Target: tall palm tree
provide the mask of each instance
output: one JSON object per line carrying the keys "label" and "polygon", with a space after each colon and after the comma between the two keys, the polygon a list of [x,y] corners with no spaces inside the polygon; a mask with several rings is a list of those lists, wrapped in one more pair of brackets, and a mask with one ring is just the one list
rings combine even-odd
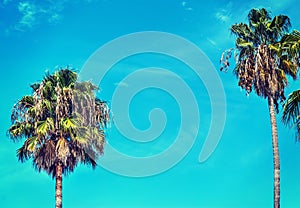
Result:
{"label": "tall palm tree", "polygon": [[8,131],[10,138],[14,141],[18,141],[25,139],[24,143],[17,151],[17,157],[22,162],[32,158],[34,167],[39,171],[43,170],[50,175],[56,180],[56,208],[62,208],[62,176],[72,172],[78,163],[82,163],[96,167],[96,160],[103,152],[105,136],[104,130],[109,120],[109,110],[107,104],[94,96],[94,92],[98,88],[89,82],[77,82],[77,74],[68,68],[57,71],[51,75],[47,74],[41,82],[31,85],[34,93],[22,97],[14,106],[12,110],[11,121],[12,123]]}
{"label": "tall palm tree", "polygon": [[227,50],[222,54],[221,63],[221,71],[229,69],[229,60],[234,50],[236,65],[234,72],[238,80],[238,85],[249,94],[254,90],[257,95],[268,100],[268,104],[271,123],[272,137],[274,172],[274,208],[280,208],[280,163],[278,145],[278,137],[276,119],[276,112],[278,112],[278,103],[285,100],[284,90],[288,83],[287,75],[289,75],[294,79],[296,79],[299,62],[299,44],[297,45],[295,41],[295,36],[300,33],[296,31],[289,33],[288,32],[291,25],[289,17],[282,15],[276,16],[272,19],[269,12],[265,8],[260,9],[251,9],[248,15],[248,24],[242,23],[231,25],[231,31],[236,37],[236,48]]}

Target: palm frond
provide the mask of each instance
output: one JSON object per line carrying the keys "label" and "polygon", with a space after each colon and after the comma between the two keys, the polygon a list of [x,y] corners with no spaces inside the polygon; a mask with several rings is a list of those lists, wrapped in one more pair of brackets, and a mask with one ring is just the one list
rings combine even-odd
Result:
{"label": "palm frond", "polygon": [[248,17],[249,25],[252,27],[257,27],[257,25],[261,24],[263,22],[267,22],[265,21],[271,20],[270,13],[264,8],[260,8],[262,9],[251,9],[249,12]]}
{"label": "palm frond", "polygon": [[251,47],[249,48],[253,47],[253,43],[251,42],[247,42],[249,41],[242,39],[244,38],[237,38],[236,41],[236,46],[239,47],[243,48],[244,47],[248,47],[246,48]]}
{"label": "palm frond", "polygon": [[30,154],[27,149],[26,143],[25,143],[18,149],[17,150],[17,157],[19,161],[24,162],[30,158]]}
{"label": "palm frond", "polygon": [[8,133],[10,137],[13,141],[18,141],[20,139],[28,137],[32,137],[31,136],[33,133],[34,126],[33,128],[32,124],[26,122],[22,122],[16,121],[15,123],[11,125],[8,131]]}
{"label": "palm frond", "polygon": [[298,67],[298,65],[294,62],[292,60],[286,59],[282,59],[281,62],[280,66],[279,66],[283,71],[285,74],[289,75],[295,80],[297,79]]}
{"label": "palm frond", "polygon": [[231,29],[230,29],[232,33],[238,37],[243,39],[248,42],[256,42],[255,38],[256,38],[253,32],[249,26],[247,24],[243,23],[238,23],[240,24],[235,24],[231,26]]}
{"label": "palm frond", "polygon": [[282,15],[278,15],[280,16],[275,16],[268,26],[267,31],[268,31],[270,36],[274,36],[272,38],[275,40],[277,40],[283,36],[286,32],[288,32],[291,26],[290,20],[288,16]]}
{"label": "palm frond", "polygon": [[293,30],[290,34],[286,34],[282,37],[281,42],[299,42],[300,38],[300,31],[296,30]]}
{"label": "palm frond", "polygon": [[44,136],[48,134],[49,134],[54,131],[54,122],[52,118],[48,117],[47,119],[43,121],[39,121],[37,125],[36,132],[39,135]]}
{"label": "palm frond", "polygon": [[287,100],[283,107],[283,111],[282,118],[283,123],[287,125],[293,125],[296,121],[298,117],[300,114],[299,108],[300,100],[300,90],[296,90],[289,95]]}

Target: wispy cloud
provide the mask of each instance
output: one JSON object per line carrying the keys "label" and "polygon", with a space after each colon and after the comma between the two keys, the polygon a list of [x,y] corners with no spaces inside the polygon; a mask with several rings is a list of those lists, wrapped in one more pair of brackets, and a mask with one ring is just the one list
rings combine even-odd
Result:
{"label": "wispy cloud", "polygon": [[43,4],[37,1],[24,1],[19,3],[17,6],[17,10],[21,15],[21,16],[17,21],[17,22],[12,28],[12,29],[20,31],[25,31],[29,29],[31,29],[35,26],[41,24],[45,21],[51,24],[55,24],[61,21],[62,19],[62,15],[60,14],[64,8],[64,1],[60,1],[59,3],[55,3],[51,1],[48,2]]}
{"label": "wispy cloud", "polygon": [[116,86],[123,87],[128,87],[129,85],[125,82],[117,82],[113,84]]}
{"label": "wispy cloud", "polygon": [[217,43],[213,40],[209,38],[207,38],[207,41],[213,45],[213,46],[217,46]]}
{"label": "wispy cloud", "polygon": [[224,10],[221,11],[216,13],[215,16],[217,19],[222,21],[223,22],[228,22],[230,20],[230,16],[229,16],[226,14],[224,14]]}
{"label": "wispy cloud", "polygon": [[63,11],[67,4],[86,3],[94,3],[100,0],[73,0],[75,1],[67,0],[56,1],[50,0],[46,1],[30,0],[32,1],[25,0],[20,2],[16,4],[12,4],[13,0],[0,0],[0,6],[5,9],[9,7],[16,10],[20,15],[15,16],[19,19],[15,19],[15,23],[14,23],[4,30],[8,33],[13,30],[24,31],[31,29],[38,25],[46,23],[51,24],[57,24],[63,20]]}
{"label": "wispy cloud", "polygon": [[28,2],[20,2],[18,5],[18,10],[22,15],[21,19],[20,19],[15,28],[18,30],[22,30],[25,28],[32,28],[36,23],[36,16],[38,13],[38,11],[36,5],[32,3]]}
{"label": "wispy cloud", "polygon": [[48,22],[52,24],[56,24],[60,22],[63,18],[63,16],[61,14],[55,13],[53,14],[48,18]]}
{"label": "wispy cloud", "polygon": [[231,14],[232,6],[233,6],[232,2],[228,2],[230,3],[226,4],[224,8],[218,10],[215,14],[215,18],[216,18],[222,22],[225,22],[226,23],[230,21],[231,19]]}
{"label": "wispy cloud", "polygon": [[186,1],[182,1],[181,3],[182,7],[186,10],[191,11],[193,10],[193,8],[189,6],[189,5]]}

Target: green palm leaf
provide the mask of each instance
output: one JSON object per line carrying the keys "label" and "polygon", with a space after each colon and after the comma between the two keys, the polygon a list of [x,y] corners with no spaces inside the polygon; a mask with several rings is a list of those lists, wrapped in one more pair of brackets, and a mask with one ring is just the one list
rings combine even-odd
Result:
{"label": "green palm leaf", "polygon": [[299,108],[300,100],[300,90],[296,90],[289,95],[287,100],[285,104],[284,105],[283,110],[282,121],[286,124],[293,125],[297,120],[300,114]]}
{"label": "green palm leaf", "polygon": [[39,121],[37,125],[36,131],[38,135],[44,136],[48,134],[49,132],[54,130],[54,122],[52,118],[48,117],[47,119],[43,121]]}

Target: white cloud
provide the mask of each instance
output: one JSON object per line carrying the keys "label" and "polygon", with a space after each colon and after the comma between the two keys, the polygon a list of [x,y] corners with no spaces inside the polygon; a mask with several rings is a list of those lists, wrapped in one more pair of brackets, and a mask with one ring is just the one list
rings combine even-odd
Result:
{"label": "white cloud", "polygon": [[215,14],[215,18],[216,18],[222,22],[225,22],[226,23],[230,21],[231,19],[232,6],[233,6],[232,2],[230,2],[223,8],[218,10]]}
{"label": "white cloud", "polygon": [[63,18],[62,15],[58,14],[59,13],[55,13],[53,14],[48,18],[48,22],[52,24],[56,24],[60,22],[62,19]]}
{"label": "white cloud", "polygon": [[[46,22],[50,24],[56,24],[62,21],[63,17],[63,11],[66,5],[69,4],[86,3],[86,4],[98,2],[100,0],[66,0],[56,1],[50,0],[46,1],[30,0],[23,0],[18,3],[16,8],[20,15],[16,15],[17,19],[16,22],[5,29],[4,30],[8,35],[12,30],[25,31],[38,25]],[[2,0],[0,3],[0,7],[6,8],[10,5],[7,5],[13,1],[11,0]]]}
{"label": "white cloud", "polygon": [[184,0],[181,4],[185,10],[190,11],[194,10],[193,9],[192,7],[189,7],[187,2],[185,1]]}
{"label": "white cloud", "polygon": [[228,22],[230,19],[229,15],[224,14],[224,11],[220,11],[222,12],[217,12],[215,15],[215,16],[217,19],[222,21],[223,22]]}
{"label": "white cloud", "polygon": [[36,24],[36,16],[38,12],[36,7],[35,4],[28,2],[20,2],[18,5],[18,11],[22,14],[22,18],[21,18],[16,26],[16,29],[21,30],[22,30],[25,28],[32,28],[33,25]]}
{"label": "white cloud", "polygon": [[113,84],[116,86],[123,87],[128,87],[129,85],[125,82],[117,82]]}
{"label": "white cloud", "polygon": [[207,38],[207,41],[211,43],[213,46],[217,46],[217,43],[213,40],[209,38]]}

